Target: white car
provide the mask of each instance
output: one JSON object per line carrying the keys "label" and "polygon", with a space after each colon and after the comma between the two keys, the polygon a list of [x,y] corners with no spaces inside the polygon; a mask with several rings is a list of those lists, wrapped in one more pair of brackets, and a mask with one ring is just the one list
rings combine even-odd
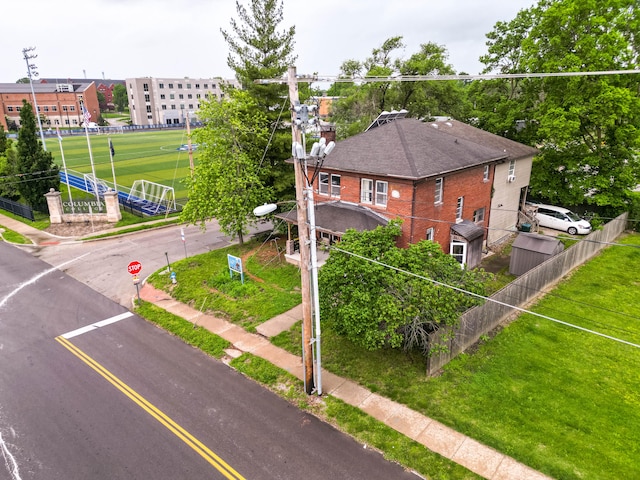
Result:
{"label": "white car", "polygon": [[533,204],[538,207],[535,216],[538,221],[539,226],[550,228],[558,230],[564,231],[571,235],[582,234],[589,234],[592,229],[591,224],[566,208],[556,206],[541,204]]}

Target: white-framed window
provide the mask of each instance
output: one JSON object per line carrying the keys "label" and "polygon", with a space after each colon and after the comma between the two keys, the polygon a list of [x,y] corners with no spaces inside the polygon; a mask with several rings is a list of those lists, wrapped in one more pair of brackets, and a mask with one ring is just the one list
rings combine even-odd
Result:
{"label": "white-framed window", "polygon": [[489,181],[490,175],[490,167],[489,165],[485,165],[484,167],[483,176],[483,181],[485,182]]}
{"label": "white-framed window", "polygon": [[436,178],[435,183],[434,203],[438,204],[442,203],[443,193],[443,177]]}
{"label": "white-framed window", "polygon": [[361,181],[361,203],[366,203],[371,204],[373,201],[373,179],[367,179],[363,178]]}
{"label": "white-framed window", "polygon": [[388,182],[384,181],[376,181],[376,204],[379,205],[386,206],[388,197]]}
{"label": "white-framed window", "polygon": [[434,241],[434,229],[433,227],[429,227],[426,231],[426,240],[433,241]]}
{"label": "white-framed window", "polygon": [[456,207],[456,220],[458,221],[462,220],[463,213],[464,197],[460,196],[462,197],[458,197]]}
{"label": "white-framed window", "polygon": [[12,106],[8,106],[7,109],[9,112],[13,112],[14,111],[14,107]]}
{"label": "white-framed window", "polygon": [[486,208],[482,207],[476,210],[475,210],[473,215],[474,217],[474,222],[477,223],[484,221],[485,215],[485,209]]}
{"label": "white-framed window", "polygon": [[329,195],[332,197],[340,197],[340,193],[341,181],[340,175],[325,173],[327,172],[320,172],[318,179],[319,184],[318,189],[319,193],[323,195]]}
{"label": "white-framed window", "polygon": [[329,193],[329,175],[328,173],[320,172],[319,177],[319,193],[323,195],[328,195]]}
{"label": "white-framed window", "polygon": [[515,171],[516,161],[514,160],[510,160],[509,165],[508,176],[515,176]]}
{"label": "white-framed window", "polygon": [[465,242],[457,241],[452,241],[450,244],[450,255],[452,255],[456,261],[460,263],[460,264],[463,269],[466,263],[467,245]]}
{"label": "white-framed window", "polygon": [[340,196],[341,186],[341,179],[340,175],[336,175],[332,174],[331,177],[331,196],[338,197]]}
{"label": "white-framed window", "polygon": [[159,83],[159,87],[160,89],[164,89],[164,83]]}

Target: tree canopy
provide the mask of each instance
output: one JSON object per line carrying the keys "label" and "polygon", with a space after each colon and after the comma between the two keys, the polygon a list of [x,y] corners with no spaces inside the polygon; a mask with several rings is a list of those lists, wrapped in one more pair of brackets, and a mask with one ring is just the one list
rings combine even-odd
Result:
{"label": "tree canopy", "polygon": [[386,226],[363,232],[347,231],[319,273],[321,315],[323,322],[329,323],[336,332],[345,336],[354,343],[370,350],[388,347],[421,350],[425,355],[445,347],[429,343],[429,334],[443,327],[457,324],[460,314],[467,309],[480,303],[479,299],[439,284],[439,282],[483,295],[486,276],[485,272],[462,269],[453,257],[442,252],[438,244],[424,240],[405,249],[396,247],[396,239],[401,233],[400,221],[392,221]]}
{"label": "tree canopy", "polygon": [[59,168],[54,162],[51,152],[45,151],[37,133],[36,121],[31,104],[23,100],[20,115],[20,128],[18,133],[17,150],[16,173],[21,176],[21,180],[18,184],[17,188],[23,199],[33,208],[40,211],[46,211],[47,202],[44,196],[51,188],[58,190],[60,185]]}
{"label": "tree canopy", "polygon": [[198,224],[204,229],[206,221],[215,218],[218,222],[222,231],[228,235],[237,235],[241,244],[249,225],[253,222],[251,213],[254,208],[270,198],[270,190],[264,186],[260,178],[260,168],[269,169],[268,165],[261,164],[260,160],[268,135],[265,118],[256,108],[255,102],[248,92],[233,89],[227,98],[219,102],[215,99],[203,101],[198,116],[206,125],[194,131],[193,136],[199,145],[198,163],[192,178],[187,179],[188,193],[189,200],[182,211],[181,218],[189,223]]}
{"label": "tree canopy", "polygon": [[[477,91],[479,126],[540,147],[541,152],[532,169],[531,193],[552,202],[573,205],[584,203],[621,207],[627,202],[629,193],[640,181],[640,78],[636,75],[582,75],[482,82]],[[535,6],[522,11],[510,22],[497,24],[488,36],[489,53],[482,58],[488,71],[515,72],[581,72],[637,69],[640,56],[640,5],[634,0],[542,0]]]}
{"label": "tree canopy", "polygon": [[[409,116],[420,118],[429,118],[440,115],[464,119],[467,110],[461,82],[453,81],[442,81],[434,82],[425,81],[421,82],[369,82],[361,86],[341,82],[333,84],[327,93],[332,96],[341,96],[340,100],[336,101],[332,109],[332,116],[337,125],[338,137],[343,138],[362,132],[382,111],[406,109]],[[395,56],[396,52],[405,48],[401,35],[385,40],[380,47],[372,49],[372,55],[362,62],[352,59],[342,62],[340,76],[345,77],[410,75],[448,75],[455,74],[453,67],[446,63],[448,56],[445,47],[430,42],[421,45],[420,50],[405,60]]]}
{"label": "tree canopy", "polygon": [[125,110],[129,105],[128,98],[125,85],[118,84],[113,87],[113,102],[115,106],[116,110],[121,112]]}
{"label": "tree canopy", "polygon": [[291,156],[291,133],[288,124],[290,116],[287,86],[278,84],[261,85],[255,84],[253,80],[261,79],[280,78],[285,74],[289,66],[294,64],[296,58],[293,53],[294,45],[295,27],[278,30],[283,20],[283,2],[279,0],[250,0],[248,9],[236,0],[237,18],[230,19],[231,31],[220,30],[229,47],[227,63],[234,71],[238,80],[254,99],[257,109],[268,119],[270,132],[273,132],[265,158],[272,168],[260,172],[264,183],[272,187],[275,195],[278,199],[291,198],[294,194],[294,183],[293,168],[284,162]]}

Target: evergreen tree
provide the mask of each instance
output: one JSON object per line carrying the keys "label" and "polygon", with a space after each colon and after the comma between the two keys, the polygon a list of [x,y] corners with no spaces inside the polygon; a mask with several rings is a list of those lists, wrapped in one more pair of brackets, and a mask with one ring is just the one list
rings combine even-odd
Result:
{"label": "evergreen tree", "polygon": [[59,168],[54,162],[51,152],[45,151],[38,137],[35,118],[31,104],[24,99],[20,114],[21,127],[18,134],[16,169],[21,178],[17,188],[23,199],[34,209],[40,211],[46,211],[46,200],[44,196],[51,188],[58,190],[60,185]]}
{"label": "evergreen tree", "polygon": [[[297,58],[293,55],[295,26],[282,31],[277,30],[283,19],[283,10],[282,1],[274,0],[251,0],[248,9],[236,1],[237,19],[231,18],[231,32],[220,30],[230,49],[227,62],[234,71],[238,80],[255,101],[256,107],[265,118],[265,126],[273,135],[264,158],[260,157],[254,160],[263,166],[259,172],[265,184],[272,187],[277,198],[282,199],[294,196],[294,179],[292,167],[284,162],[291,156],[291,133],[289,125],[290,115],[287,86],[278,84],[261,85],[255,84],[254,80],[282,77]],[[302,91],[308,91],[308,86],[303,86]],[[263,168],[266,164],[271,168]]]}

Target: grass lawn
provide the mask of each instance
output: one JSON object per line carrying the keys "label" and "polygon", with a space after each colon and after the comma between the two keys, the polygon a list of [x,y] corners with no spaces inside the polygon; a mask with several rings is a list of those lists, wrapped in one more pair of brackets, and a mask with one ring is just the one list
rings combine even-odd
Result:
{"label": "grass lawn", "polygon": [[[354,380],[377,392],[434,418],[518,460],[555,478],[570,479],[616,479],[636,477],[640,469],[640,394],[637,387],[640,368],[640,349],[580,331],[531,315],[523,315],[471,354],[463,354],[448,365],[439,377],[427,379],[422,359],[395,352],[369,352],[361,350],[332,333],[328,325],[323,327],[323,366],[331,371]],[[533,308],[536,312],[640,345],[640,301],[638,296],[640,257],[640,235],[632,235],[623,241],[637,247],[611,247],[573,274]],[[300,350],[299,325],[275,338],[274,342],[296,353]]]}
{"label": "grass lawn", "polygon": [[[299,269],[280,259],[271,244],[263,245],[254,240],[241,245],[234,245],[224,249],[209,252],[172,263],[171,267],[176,272],[177,284],[173,286],[168,275],[162,271],[154,273],[149,280],[154,286],[170,291],[173,297],[196,308],[227,319],[253,332],[256,326],[271,318],[292,308],[301,302]],[[238,274],[234,274],[234,279],[230,277],[227,254],[243,258],[245,277],[243,285]]]}
{"label": "grass lawn", "polygon": [[[447,365],[439,377],[426,378],[423,358],[392,351],[366,352],[333,333],[329,325],[323,325],[323,366],[336,374],[352,379],[373,391],[404,404],[555,478],[570,479],[609,479],[632,478],[640,471],[640,395],[637,388],[640,365],[640,349],[531,315],[523,315],[492,338]],[[173,287],[167,275],[153,274],[152,284],[171,290],[174,298],[225,316],[248,330],[299,303],[299,270],[281,262],[265,246],[255,255],[258,242],[235,246],[173,263],[179,283]],[[631,235],[622,240],[631,247],[611,246],[562,282],[533,308],[535,312],[640,345],[640,301],[637,294],[640,265],[640,235]],[[250,274],[244,286],[229,279],[226,253],[244,257],[245,268]],[[300,353],[300,325],[274,339],[274,343],[295,353]],[[354,418],[353,430],[366,436],[368,428]]]}
{"label": "grass lawn", "polygon": [[[113,178],[107,139],[111,138],[115,153],[113,159],[117,183],[130,188],[136,180],[145,180],[174,187],[176,199],[185,199],[187,195],[183,179],[189,175],[189,161],[188,152],[176,150],[183,144],[188,142],[186,130],[145,131],[108,135],[90,134],[91,150],[97,177],[112,182]],[[62,142],[66,166],[71,171],[91,174],[91,165],[86,135],[64,136]],[[52,152],[55,161],[62,169],[62,156],[59,140],[55,136],[46,139],[48,150]],[[194,159],[197,163],[197,152]]]}

